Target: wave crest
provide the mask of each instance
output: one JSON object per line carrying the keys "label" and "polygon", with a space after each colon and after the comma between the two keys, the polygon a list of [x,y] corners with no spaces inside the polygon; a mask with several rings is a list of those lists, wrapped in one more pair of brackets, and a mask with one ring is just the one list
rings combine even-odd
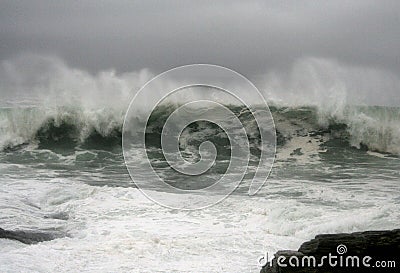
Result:
{"label": "wave crest", "polygon": [[[391,107],[346,107],[339,113],[328,113],[315,107],[281,107],[273,106],[271,109],[275,122],[279,147],[284,147],[291,139],[299,137],[309,137],[318,139],[321,145],[332,140],[340,140],[341,145],[351,146],[375,151],[400,155],[400,109]],[[28,107],[24,108],[4,108],[0,110],[0,129],[1,133],[0,144],[1,149],[9,149],[24,144],[32,143],[45,147],[50,147],[55,145],[74,146],[82,145],[99,148],[121,144],[121,135],[124,112],[113,109],[87,110],[80,108],[62,107],[51,109]],[[162,122],[176,108],[173,104],[156,108],[148,124],[151,132],[158,133],[162,128]],[[252,125],[252,115],[243,114],[247,111],[237,106],[228,106],[238,115],[245,126],[248,137],[254,140],[260,135]],[[205,131],[200,133],[191,129],[190,133],[192,138],[202,137],[211,131],[217,136],[215,129],[203,124],[195,129]]]}

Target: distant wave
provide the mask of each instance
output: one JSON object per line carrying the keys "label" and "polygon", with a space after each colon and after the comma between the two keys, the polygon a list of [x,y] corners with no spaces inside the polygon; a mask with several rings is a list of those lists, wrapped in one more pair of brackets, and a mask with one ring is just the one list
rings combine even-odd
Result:
{"label": "distant wave", "polygon": [[[0,109],[0,146],[2,150],[18,149],[21,145],[32,144],[48,148],[55,146],[63,146],[71,148],[78,146],[84,146],[88,148],[101,148],[107,146],[121,145],[122,125],[125,112],[112,109],[86,110],[78,107],[61,107],[55,108],[33,107],[10,107]],[[339,140],[342,145],[386,153],[400,155],[400,109],[391,107],[349,106],[339,113],[327,113],[316,107],[288,107],[272,106],[271,110],[276,126],[278,147],[283,147],[295,138],[317,138],[321,146],[328,141]],[[212,124],[202,124],[202,126],[196,126],[185,132],[187,136],[181,139],[189,139],[203,141],[207,136],[212,136],[212,141],[226,144],[223,132]],[[176,106],[171,104],[157,107],[150,118],[148,125],[148,134],[161,135],[163,123]],[[238,106],[228,106],[240,119],[244,125],[249,138],[253,139],[254,144],[259,136],[258,129],[251,114],[245,109]]]}

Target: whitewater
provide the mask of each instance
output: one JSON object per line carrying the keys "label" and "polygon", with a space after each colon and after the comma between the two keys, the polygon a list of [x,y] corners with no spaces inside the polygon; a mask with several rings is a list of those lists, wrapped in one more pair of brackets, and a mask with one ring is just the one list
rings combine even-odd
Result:
{"label": "whitewater", "polygon": [[[283,249],[297,249],[303,241],[313,238],[316,234],[398,228],[400,197],[400,111],[399,107],[360,105],[342,100],[329,100],[322,103],[282,103],[278,100],[268,100],[276,128],[277,150],[274,166],[267,182],[255,196],[248,196],[247,189],[259,156],[259,132],[247,108],[224,101],[226,106],[239,117],[244,126],[251,145],[251,164],[243,182],[235,192],[218,204],[201,210],[185,211],[165,208],[146,198],[130,178],[122,154],[122,127],[126,110],[136,91],[154,75],[146,71],[134,72],[121,75],[111,70],[92,75],[82,70],[69,68],[62,61],[51,58],[23,58],[2,63],[0,91],[4,93],[0,106],[0,228],[11,231],[24,231],[27,237],[39,233],[53,239],[31,244],[0,238],[0,272],[258,272],[260,268],[257,262],[260,256]],[[181,103],[198,97],[190,92],[184,96],[157,107],[149,123],[148,154],[157,172],[182,188],[209,183],[209,179],[217,177],[225,170],[229,155],[226,137],[221,129],[207,123],[198,122],[183,132],[180,140],[182,153],[188,158],[198,158],[198,145],[207,139],[216,144],[221,153],[215,169],[204,178],[183,179],[175,176],[163,158],[159,143],[163,122]],[[136,154],[140,161],[147,155]],[[18,90],[30,90],[26,94]]]}

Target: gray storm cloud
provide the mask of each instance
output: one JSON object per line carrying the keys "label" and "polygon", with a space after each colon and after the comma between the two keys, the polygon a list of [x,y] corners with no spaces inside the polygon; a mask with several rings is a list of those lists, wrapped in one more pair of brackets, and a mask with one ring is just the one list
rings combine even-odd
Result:
{"label": "gray storm cloud", "polygon": [[[3,62],[2,69],[2,85],[14,85],[5,70],[26,52],[39,56],[56,56],[70,69],[75,68],[91,77],[113,69],[120,75],[147,68],[155,74],[176,66],[192,63],[212,63],[229,67],[254,80],[263,91],[282,100],[300,100],[306,97],[314,101],[333,94],[345,93],[346,100],[358,103],[399,105],[400,41],[400,17],[398,13],[400,6],[398,1],[261,1],[93,1],[1,1],[0,6],[0,58]],[[37,71],[48,68],[38,68],[36,63],[31,65]],[[24,75],[36,73],[24,71]],[[8,91],[0,90],[4,94]]]}

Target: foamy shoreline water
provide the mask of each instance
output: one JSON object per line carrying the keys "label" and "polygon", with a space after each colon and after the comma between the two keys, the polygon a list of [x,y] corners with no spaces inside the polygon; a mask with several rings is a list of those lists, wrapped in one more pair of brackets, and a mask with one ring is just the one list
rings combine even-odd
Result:
{"label": "foamy shoreline water", "polygon": [[[34,245],[25,245],[21,243],[2,239],[0,243],[3,250],[0,254],[0,270],[6,272],[22,271],[27,272],[121,271],[144,272],[152,271],[207,272],[257,272],[257,258],[265,252],[273,253],[280,249],[296,249],[304,241],[320,233],[350,232],[371,229],[395,229],[400,219],[398,210],[399,200],[398,179],[350,179],[328,183],[294,179],[277,179],[273,177],[256,197],[239,194],[234,194],[219,204],[204,210],[189,212],[172,210],[161,207],[146,199],[137,188],[91,186],[72,178],[51,178],[57,175],[57,171],[42,170],[21,165],[2,163],[1,218],[1,227],[6,229],[39,230],[46,232],[61,232],[66,236]],[[66,215],[65,220],[51,218],[56,214]],[[23,178],[21,172],[27,174]]]}

